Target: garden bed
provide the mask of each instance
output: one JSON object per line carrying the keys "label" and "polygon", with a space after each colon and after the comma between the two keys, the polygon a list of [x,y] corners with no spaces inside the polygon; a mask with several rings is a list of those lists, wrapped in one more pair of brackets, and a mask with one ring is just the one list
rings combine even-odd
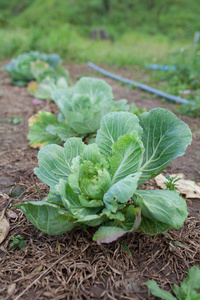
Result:
{"label": "garden bed", "polygon": [[[11,230],[4,243],[0,245],[0,299],[150,299],[154,299],[147,290],[145,283],[148,279],[156,280],[159,285],[168,290],[172,290],[173,283],[180,284],[190,267],[199,264],[200,258],[199,242],[200,238],[200,199],[187,200],[189,216],[180,230],[169,230],[169,235],[159,234],[153,237],[148,236],[141,232],[129,233],[119,240],[108,245],[97,245],[92,239],[94,230],[75,229],[61,236],[49,236],[37,230],[20,211],[14,208],[18,215],[18,219],[11,221]],[[20,199],[14,198],[12,203],[40,200],[48,193],[48,187],[34,175],[33,168],[37,166],[37,149],[31,149],[28,145],[26,137],[28,132],[28,118],[41,109],[56,112],[55,104],[50,103],[36,106],[32,105],[32,98],[25,87],[12,86],[7,75],[0,71],[0,89],[4,93],[0,100],[1,105],[0,114],[1,133],[0,156],[0,188],[1,192],[0,209],[4,207],[8,200],[8,197],[15,187],[21,187],[23,193]],[[199,119],[194,119],[184,116],[178,116],[188,124],[193,133],[193,143],[187,150],[185,155],[175,160],[165,172],[171,174],[183,172],[188,180],[193,178],[196,182],[200,182],[200,129]],[[164,107],[173,111],[173,107],[170,103],[161,101],[143,92],[104,78],[112,86],[115,99],[126,98],[140,107],[145,107],[149,110],[155,107]],[[67,67],[74,82],[82,76],[90,75],[102,78],[86,66],[71,65]],[[26,247],[20,250],[14,247],[9,251],[7,250],[12,237],[19,234],[24,237],[27,243]],[[113,69],[112,71],[122,76],[139,80],[139,73],[124,69]],[[6,121],[13,116],[20,116],[24,121],[18,125],[11,124]],[[148,189],[158,188],[153,179],[142,187]],[[131,255],[126,252],[125,245],[130,249]]]}

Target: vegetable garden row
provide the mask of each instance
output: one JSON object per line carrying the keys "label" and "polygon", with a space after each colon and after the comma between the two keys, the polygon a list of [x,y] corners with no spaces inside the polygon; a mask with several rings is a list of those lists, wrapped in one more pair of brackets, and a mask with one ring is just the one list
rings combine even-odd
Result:
{"label": "vegetable garden row", "polygon": [[[54,101],[59,111],[58,117],[52,113],[41,111],[29,119],[29,131],[28,135],[29,145],[34,148],[42,148],[38,153],[38,168],[33,169],[36,176],[50,187],[49,194],[38,201],[32,201],[20,203],[13,205],[20,209],[37,229],[49,235],[61,235],[77,227],[85,230],[90,227],[96,228],[92,239],[99,245],[115,241],[128,233],[139,231],[151,236],[166,232],[172,228],[178,229],[182,226],[188,215],[186,201],[174,190],[168,189],[164,190],[156,189],[147,190],[141,189],[142,185],[159,174],[168,167],[172,160],[184,154],[187,147],[192,142],[192,134],[189,127],[174,114],[165,108],[154,108],[148,112],[136,110],[134,105],[129,105],[126,99],[115,101],[111,86],[101,79],[86,77],[82,77],[74,86],[70,86],[68,74],[60,65],[61,60],[58,55],[54,54],[47,55],[36,52],[30,52],[12,60],[4,69],[11,75],[13,85],[24,86],[28,85],[29,92],[36,98],[34,101]],[[175,286],[174,291],[178,299],[199,299],[198,293],[200,272],[197,267],[193,267],[181,289]],[[162,292],[153,282],[149,282],[148,286],[152,293],[162,298]],[[169,296],[166,291],[162,299],[177,299]],[[188,281],[192,286],[191,291],[187,291]],[[194,273],[197,280],[191,280]]]}

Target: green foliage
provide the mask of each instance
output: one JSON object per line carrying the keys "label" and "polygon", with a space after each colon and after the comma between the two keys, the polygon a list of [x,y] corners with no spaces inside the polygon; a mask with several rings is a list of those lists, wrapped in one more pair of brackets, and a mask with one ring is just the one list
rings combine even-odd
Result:
{"label": "green foliage", "polygon": [[162,299],[169,300],[177,300],[175,299],[182,300],[199,300],[200,298],[200,294],[198,293],[197,292],[200,287],[200,270],[197,266],[193,266],[188,272],[187,276],[183,281],[180,288],[178,285],[174,284],[173,289],[173,293],[174,293],[176,297],[172,296],[172,294],[159,288],[159,287],[155,281],[150,280],[145,283],[153,295]]}
{"label": "green foliage", "polygon": [[[35,50],[49,53],[49,51],[59,53],[65,61],[70,62],[84,63],[91,59],[94,63],[102,63],[110,65],[125,66],[142,65],[156,61],[163,61],[169,52],[173,52],[189,43],[185,41],[186,36],[190,42],[192,34],[199,29],[198,16],[197,17],[198,3],[194,0],[188,2],[186,11],[184,0],[175,1],[169,0],[162,3],[156,0],[141,1],[137,0],[133,2],[132,0],[121,1],[110,0],[109,10],[106,9],[103,0],[92,0],[86,1],[76,0],[52,0],[46,1],[36,0],[32,1],[28,0],[24,0],[16,4],[16,1],[10,0],[8,4],[3,0],[2,11],[2,22],[5,21],[4,28],[0,29],[0,59],[9,58],[28,51]],[[111,38],[110,40],[89,40],[92,30],[98,28],[103,28],[107,31]],[[10,12],[8,17],[5,16],[7,8]]]}
{"label": "green foliage", "polygon": [[147,108],[142,108],[142,109],[138,107],[132,102],[130,105],[130,107],[129,112],[130,112],[138,116],[144,112],[148,111],[145,109]]}
{"label": "green foliage", "polygon": [[[172,113],[164,109],[157,108],[137,116],[128,112],[112,112],[103,117],[97,135],[95,143],[88,145],[84,144],[81,139],[75,137],[67,139],[63,147],[56,145],[48,145],[39,151],[38,158],[39,167],[34,170],[39,179],[50,186],[50,192],[45,201],[21,203],[16,205],[38,229],[52,235],[61,234],[77,226],[90,226],[95,227],[101,225],[92,238],[99,244],[112,242],[126,233],[136,231],[138,228],[148,234],[155,234],[165,231],[170,228],[180,228],[188,215],[185,200],[174,191],[164,190],[144,191],[139,189],[140,184],[160,173],[175,158],[184,154],[186,148],[191,142],[191,133],[189,127]],[[78,91],[89,88],[92,100],[98,99],[99,93],[94,93],[92,86],[78,84]],[[106,99],[111,92],[107,87]]]}
{"label": "green foliage", "polygon": [[96,133],[99,128],[102,117],[112,111],[126,111],[130,108],[125,99],[114,101],[111,87],[103,80],[87,77],[82,77],[72,89],[56,89],[52,92],[51,97],[58,107],[60,112],[57,120],[55,115],[43,112],[39,112],[30,123],[30,130],[28,136],[31,146],[36,146],[54,143],[60,144],[71,136],[78,136],[85,137],[90,134]]}
{"label": "green foliage", "polygon": [[198,94],[198,98],[196,100],[196,105],[190,106],[192,105],[186,104],[185,104],[181,106],[176,108],[176,113],[182,114],[186,115],[190,117],[194,117],[199,118],[200,116],[200,97]]}
{"label": "green foliage", "polygon": [[23,119],[21,117],[17,116],[12,116],[12,117],[8,119],[8,122],[12,124],[16,124],[15,125],[19,124],[23,122]]}
{"label": "green foliage", "polygon": [[57,89],[68,89],[68,83],[65,77],[60,77],[57,79],[55,79],[49,76],[48,76],[38,83],[36,82],[38,81],[31,81],[28,86],[28,89],[31,95],[38,99],[45,100],[51,100],[51,93]]}
{"label": "green foliage", "polygon": [[153,73],[152,77],[152,81],[159,82],[159,88],[171,94],[183,97],[188,99],[196,103],[196,105],[192,105],[186,104],[176,107],[176,112],[179,113],[185,114],[191,117],[200,117],[200,79],[199,75],[200,71],[200,52],[199,48],[194,51],[189,51],[182,48],[180,50],[172,55],[168,58],[169,62],[175,66],[175,69],[173,69],[166,71],[159,70]]}
{"label": "green foliage", "polygon": [[14,245],[18,245],[16,246],[20,249],[25,248],[27,243],[26,242],[24,239],[25,238],[20,235],[16,235],[18,236],[13,236],[11,239],[12,241],[8,249],[8,250],[12,250],[11,249]]}
{"label": "green foliage", "polygon": [[76,136],[76,133],[71,129],[69,127],[65,122],[63,123],[58,121],[56,116],[53,114],[48,112],[42,111],[39,112],[39,113],[29,119],[29,124],[30,130],[27,137],[30,141],[30,145],[34,148],[41,147],[45,145],[54,143],[57,144],[61,144],[64,139],[65,141],[68,137],[72,136]]}
{"label": "green foliage", "polygon": [[177,186],[176,182],[181,179],[176,177],[178,176],[177,175],[174,177],[170,177],[170,175],[166,175],[166,177],[164,177],[168,180],[167,181],[163,183],[166,185],[166,189],[174,191],[178,190],[177,189],[176,185]]}
{"label": "green foliage", "polygon": [[185,0],[176,1],[168,0],[164,2],[153,0],[144,1],[136,0],[135,1],[129,0],[122,1],[116,0],[88,0],[90,1],[72,0],[65,1],[59,0],[51,0],[47,1],[37,0],[32,1],[28,0],[24,0],[18,5],[12,0],[7,3],[4,0],[0,7],[3,12],[9,12],[10,17],[12,17],[9,21],[10,25],[27,27],[30,26],[37,26],[43,30],[47,30],[46,24],[50,27],[62,25],[66,22],[78,27],[79,32],[87,34],[94,27],[105,27],[113,37],[119,36],[127,30],[136,28],[143,32],[150,34],[161,33],[169,36],[173,38],[186,37],[190,37],[193,32],[199,30],[198,15],[198,5],[197,1],[193,0],[187,3],[187,9],[185,9]]}
{"label": "green foliage", "polygon": [[50,54],[40,53],[35,51],[31,51],[31,52],[20,55],[16,58],[12,59],[10,63],[3,67],[3,70],[8,72],[11,77],[13,85],[23,86],[27,85],[28,82],[34,79],[38,80],[39,81],[43,79],[48,75],[52,77],[56,77],[56,71],[53,69],[56,68],[61,62],[61,60],[58,54]]}

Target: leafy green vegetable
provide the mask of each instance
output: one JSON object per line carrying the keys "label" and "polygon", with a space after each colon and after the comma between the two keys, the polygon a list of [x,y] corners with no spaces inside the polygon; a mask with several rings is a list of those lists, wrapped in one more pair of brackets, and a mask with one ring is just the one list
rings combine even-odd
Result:
{"label": "leafy green vegetable", "polygon": [[[12,84],[20,86],[26,86],[31,80],[36,79],[37,75],[39,76],[37,72],[33,70],[33,66],[36,61],[41,65],[43,66],[42,71],[42,73],[40,69],[40,74],[45,73],[44,70],[48,70],[54,72],[56,72],[54,70],[61,62],[60,56],[57,54],[47,54],[34,51],[31,51],[31,52],[20,55],[16,58],[12,59],[10,63],[7,65],[3,67],[3,70],[7,71],[11,77],[12,81]],[[47,76],[46,74],[43,78]]]}
{"label": "leafy green vegetable", "polygon": [[[113,101],[113,96],[111,88],[105,81],[99,79],[82,77],[77,83],[73,89],[56,89],[51,93],[51,97],[58,107],[60,111],[57,119],[55,116],[50,119],[45,117],[45,112],[42,113],[45,120],[41,119],[41,114],[36,115],[34,124],[30,126],[30,130],[27,138],[30,140],[30,145],[40,145],[41,141],[41,135],[47,139],[42,139],[42,143],[48,144],[52,143],[52,140],[58,140],[53,143],[61,144],[61,141],[66,141],[66,137],[75,136],[79,135],[83,138],[96,132],[99,128],[102,117],[108,113],[114,111],[126,111],[130,108],[125,99],[117,101]],[[70,134],[61,136],[60,132],[63,132],[64,128]],[[41,94],[41,83],[40,86],[40,91],[35,90]],[[51,133],[53,136],[49,137]],[[42,84],[43,93],[44,89]]]}
{"label": "leafy green vegetable", "polygon": [[174,283],[173,290],[173,291],[177,298],[176,298],[169,293],[169,292],[165,291],[160,288],[159,287],[155,281],[150,280],[145,283],[153,295],[162,299],[169,300],[177,300],[175,299],[184,300],[199,300],[200,298],[200,294],[198,293],[197,292],[200,287],[200,270],[197,266],[193,266],[188,272],[187,276],[182,283],[180,287],[175,284]]}
{"label": "leafy green vegetable", "polygon": [[[170,228],[180,228],[188,215],[185,201],[175,191],[163,190],[139,190],[140,184],[161,172],[174,158],[183,154],[186,148],[191,142],[191,133],[189,127],[172,113],[164,109],[156,108],[148,113],[144,113],[138,117],[132,113],[124,112],[112,112],[103,117],[97,135],[95,143],[87,145],[83,143],[81,138],[74,137],[67,139],[63,147],[56,145],[47,145],[38,152],[39,168],[35,168],[35,175],[50,187],[50,193],[46,201],[19,204],[15,206],[21,208],[31,222],[39,229],[49,234],[58,234],[77,226],[100,226],[93,237],[98,244],[111,242],[127,233],[139,229],[148,234],[155,234],[166,231]],[[90,92],[94,101],[95,92]],[[175,140],[173,133],[177,136]]]}

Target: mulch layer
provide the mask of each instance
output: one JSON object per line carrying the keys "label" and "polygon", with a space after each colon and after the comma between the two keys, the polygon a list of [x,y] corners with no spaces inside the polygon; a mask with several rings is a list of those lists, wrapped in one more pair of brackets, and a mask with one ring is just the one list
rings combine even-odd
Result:
{"label": "mulch layer", "polygon": [[[187,200],[189,215],[183,227],[178,230],[169,230],[167,234],[159,234],[155,236],[148,236],[141,232],[130,233],[115,242],[98,246],[92,239],[95,230],[90,228],[85,231],[77,228],[61,236],[49,236],[37,230],[18,209],[11,207],[11,210],[17,212],[17,219],[10,219],[11,229],[6,239],[0,246],[0,299],[55,299],[120,299],[124,300],[155,299],[148,291],[145,282],[150,279],[155,280],[163,288],[172,292],[173,283],[180,284],[186,276],[188,269],[194,265],[200,265],[200,199]],[[28,132],[28,118],[35,113],[42,109],[54,112],[56,111],[55,105],[51,103],[36,106],[32,105],[32,99],[26,88],[12,86],[9,78],[4,72],[0,70],[0,90],[4,93],[0,100],[0,132],[1,136],[0,153],[0,209],[2,210],[11,199],[13,205],[20,202],[41,200],[48,192],[48,187],[34,175],[33,170],[37,165],[37,149],[31,149],[28,145],[26,137]],[[177,158],[165,172],[172,173],[184,173],[187,179],[193,178],[196,182],[200,182],[200,124],[199,119],[192,119],[186,116],[178,116],[189,125],[193,133],[193,141],[183,157]],[[115,99],[127,98],[130,103],[134,101],[140,108],[145,107],[149,110],[155,107],[164,107],[174,111],[174,106],[167,102],[163,102],[139,90],[124,86],[108,78],[104,78],[113,88]],[[100,76],[84,65],[71,65],[67,67],[70,73],[73,84],[82,76]],[[112,71],[120,75],[131,79],[140,80],[140,73],[136,70],[112,68]],[[25,248],[20,250],[15,246],[8,250],[12,237],[19,234],[24,238],[27,244]],[[8,123],[8,119],[13,116],[20,116],[23,120],[22,124],[16,125]],[[148,189],[158,188],[153,180],[151,180],[142,187]],[[16,188],[21,188],[22,195],[19,199],[11,196]],[[125,244],[131,250],[127,254]]]}

